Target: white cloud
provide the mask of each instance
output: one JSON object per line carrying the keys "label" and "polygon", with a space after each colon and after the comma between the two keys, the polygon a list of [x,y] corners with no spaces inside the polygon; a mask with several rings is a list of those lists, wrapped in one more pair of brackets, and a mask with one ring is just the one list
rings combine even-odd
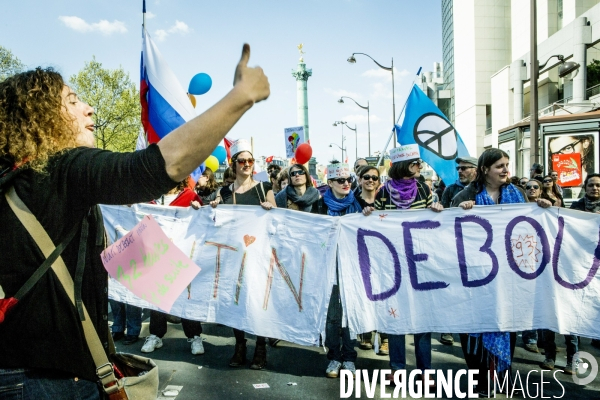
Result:
{"label": "white cloud", "polygon": [[105,35],[110,35],[114,33],[127,33],[127,28],[123,22],[116,20],[112,22],[105,20],[101,20],[95,23],[89,23],[77,16],[59,16],[59,19],[65,26],[78,32],[99,32]]}
{"label": "white cloud", "polygon": [[[347,121],[348,123],[365,124],[368,122],[368,117],[366,112],[363,114],[355,114],[347,115],[342,118],[343,121]],[[375,115],[371,115],[370,118],[370,122],[372,123],[376,123],[382,121],[379,117]]]}
{"label": "white cloud", "polygon": [[158,41],[164,41],[169,35],[174,34],[179,34],[184,35],[192,31],[186,23],[176,20],[174,25],[167,29],[160,29],[155,31],[155,36]]}
{"label": "white cloud", "polygon": [[[364,72],[361,76],[376,78],[384,79],[387,81],[391,81],[391,71],[386,70],[379,68],[371,69]],[[405,77],[410,74],[406,69],[400,71],[394,66],[394,74],[396,79]]]}
{"label": "white cloud", "polygon": [[156,15],[151,12],[146,12],[146,19],[152,19],[156,17]]}
{"label": "white cloud", "polygon": [[155,31],[155,36],[158,41],[164,41],[168,35],[168,34],[165,30],[161,29]]}
{"label": "white cloud", "polygon": [[377,98],[390,99],[392,98],[392,94],[391,85],[387,83],[385,84],[381,83],[377,82],[379,83],[375,83],[371,86],[373,87],[373,91],[371,95],[371,98],[375,99]]}

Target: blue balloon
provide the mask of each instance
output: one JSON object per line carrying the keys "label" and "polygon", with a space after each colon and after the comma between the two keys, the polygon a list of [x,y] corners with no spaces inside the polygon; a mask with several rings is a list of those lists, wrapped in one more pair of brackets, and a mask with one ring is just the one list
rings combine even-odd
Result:
{"label": "blue balloon", "polygon": [[188,92],[193,95],[202,95],[209,91],[212,85],[212,79],[208,74],[204,73],[197,73],[191,80],[189,85]]}
{"label": "blue balloon", "polygon": [[222,164],[226,161],[227,157],[227,153],[225,148],[222,146],[217,146],[211,155],[215,156],[220,164]]}

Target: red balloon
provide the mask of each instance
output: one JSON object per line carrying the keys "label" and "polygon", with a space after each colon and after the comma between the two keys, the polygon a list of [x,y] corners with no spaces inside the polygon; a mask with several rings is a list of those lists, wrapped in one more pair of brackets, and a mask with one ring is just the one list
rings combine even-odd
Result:
{"label": "red balloon", "polygon": [[312,156],[312,150],[311,146],[307,143],[303,143],[298,146],[295,153],[295,157],[298,164],[304,164],[308,162]]}

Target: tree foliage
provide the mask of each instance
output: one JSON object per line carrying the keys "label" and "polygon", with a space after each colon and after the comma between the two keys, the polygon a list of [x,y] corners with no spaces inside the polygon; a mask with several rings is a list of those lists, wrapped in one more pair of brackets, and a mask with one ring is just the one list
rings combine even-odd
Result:
{"label": "tree foliage", "polygon": [[23,63],[15,56],[14,56],[10,50],[0,45],[0,82],[4,80],[8,77],[17,73],[21,72],[25,67]]}
{"label": "tree foliage", "polygon": [[135,84],[131,80],[128,73],[121,68],[112,70],[103,68],[101,63],[94,58],[86,64],[84,68],[70,78],[71,87],[76,92],[80,99],[94,108],[96,147],[121,152],[134,150],[138,134],[141,128],[141,110],[139,98],[139,92]]}
{"label": "tree foliage", "polygon": [[600,84],[600,61],[594,59],[587,67],[587,88],[589,88],[597,85]]}

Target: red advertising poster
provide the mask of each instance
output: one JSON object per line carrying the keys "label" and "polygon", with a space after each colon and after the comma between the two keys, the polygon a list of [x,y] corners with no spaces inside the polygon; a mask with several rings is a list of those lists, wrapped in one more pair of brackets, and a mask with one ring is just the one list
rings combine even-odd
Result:
{"label": "red advertising poster", "polygon": [[582,183],[582,178],[581,153],[572,153],[568,154],[552,154],[552,169],[558,173],[558,177],[557,184],[562,187],[567,187],[580,186]]}

